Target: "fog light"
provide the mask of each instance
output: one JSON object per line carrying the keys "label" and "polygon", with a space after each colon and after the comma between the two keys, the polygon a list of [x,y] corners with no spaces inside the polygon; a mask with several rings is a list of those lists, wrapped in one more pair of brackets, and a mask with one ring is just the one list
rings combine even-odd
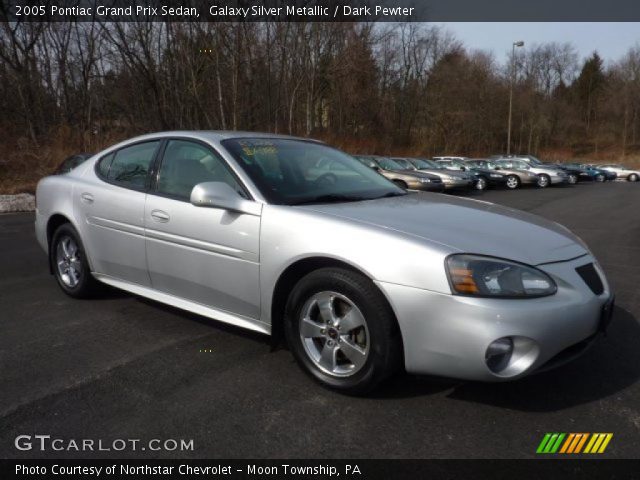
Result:
{"label": "fog light", "polygon": [[509,337],[505,337],[496,340],[488,346],[485,356],[485,360],[488,367],[493,373],[498,373],[506,368],[511,358],[514,348],[513,340]]}

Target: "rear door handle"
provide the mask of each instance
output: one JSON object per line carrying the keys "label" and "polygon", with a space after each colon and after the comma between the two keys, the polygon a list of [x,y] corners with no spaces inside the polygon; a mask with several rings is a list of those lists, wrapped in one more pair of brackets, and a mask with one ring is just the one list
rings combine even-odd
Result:
{"label": "rear door handle", "polygon": [[81,199],[81,201],[85,203],[90,204],[94,202],[94,198],[92,194],[85,192],[80,195]]}
{"label": "rear door handle", "polygon": [[170,216],[165,212],[161,210],[152,210],[151,212],[151,216],[154,220],[158,222],[165,223],[169,221],[170,220]]}

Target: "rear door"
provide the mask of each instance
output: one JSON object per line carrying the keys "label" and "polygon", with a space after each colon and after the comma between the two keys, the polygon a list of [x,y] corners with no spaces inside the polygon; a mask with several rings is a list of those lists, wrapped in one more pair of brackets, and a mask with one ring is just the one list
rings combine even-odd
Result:
{"label": "rear door", "polygon": [[223,159],[209,146],[192,139],[168,139],[158,168],[157,179],[148,194],[144,215],[148,269],[153,288],[197,303],[254,319],[259,319],[260,309],[259,278],[259,243],[260,217],[214,208],[193,206],[189,200],[193,186],[203,182],[225,182],[248,199],[249,195]]}
{"label": "rear door", "polygon": [[124,147],[99,159],[94,170],[86,182],[79,182],[74,188],[76,210],[82,220],[82,236],[88,250],[94,271],[112,277],[145,286],[150,284],[145,255],[144,224],[144,208],[151,167],[162,140],[152,140],[138,143]]}

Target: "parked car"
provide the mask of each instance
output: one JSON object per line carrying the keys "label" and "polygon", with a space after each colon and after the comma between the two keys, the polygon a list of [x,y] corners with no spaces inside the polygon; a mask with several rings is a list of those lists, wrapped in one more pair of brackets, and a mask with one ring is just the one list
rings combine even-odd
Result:
{"label": "parked car", "polygon": [[431,192],[443,192],[445,188],[443,181],[440,176],[428,173],[409,170],[405,170],[402,166],[388,157],[369,155],[353,155],[357,160],[368,167],[375,170],[386,178],[390,180],[403,189],[419,190]]}
{"label": "parked car", "polygon": [[537,185],[539,179],[537,175],[526,170],[510,169],[500,165],[491,160],[483,159],[469,159],[464,162],[472,168],[480,168],[491,171],[492,170],[497,171],[506,176],[506,187],[510,189],[516,189],[523,185]]}
{"label": "parked car", "polygon": [[92,156],[92,154],[86,153],[82,153],[78,154],[75,154],[68,157],[63,160],[54,171],[54,174],[58,175],[67,173],[88,159]]}
{"label": "parked car", "polygon": [[469,157],[457,156],[437,156],[432,158],[434,161],[449,160],[459,160],[463,161],[467,159]]}
{"label": "parked car", "polygon": [[616,173],[617,178],[624,179],[631,182],[637,182],[640,178],[640,169],[628,168],[620,164],[601,164],[597,166],[598,168]]}
{"label": "parked car", "polygon": [[[138,137],[105,149],[67,174],[47,177],[38,183],[35,229],[38,242],[49,255],[50,269],[62,290],[71,297],[87,298],[102,283],[191,312],[279,338],[283,334],[296,360],[310,375],[328,387],[351,393],[365,393],[404,366],[408,372],[487,381],[507,381],[566,362],[585,350],[608,324],[614,298],[601,267],[583,242],[564,227],[531,214],[483,202],[449,196],[406,192],[343,152],[318,142],[268,134],[221,132],[163,132]],[[317,176],[318,161],[328,159],[326,172]]]}
{"label": "parked car", "polygon": [[400,165],[404,169],[411,171],[418,171],[432,174],[440,177],[446,190],[467,190],[473,187],[474,183],[474,179],[473,175],[468,174],[447,169],[446,167],[442,166],[435,162],[425,159],[414,159],[402,157],[392,157],[392,160]]}
{"label": "parked car", "polygon": [[524,158],[515,157],[495,161],[496,164],[502,168],[519,170],[524,171],[528,171],[537,175],[538,179],[537,186],[541,188],[545,188],[551,185],[570,183],[567,173],[558,168],[540,164],[525,160]]}
{"label": "parked car", "polygon": [[567,168],[573,169],[579,171],[578,180],[581,181],[603,182],[609,180],[615,180],[617,176],[616,172],[612,172],[587,165],[573,162],[574,163],[567,163],[559,164],[559,167],[564,169]]}
{"label": "parked car", "polygon": [[507,181],[507,175],[499,172],[494,169],[486,169],[467,163],[463,160],[451,158],[452,159],[438,160],[437,162],[450,170],[467,171],[474,175],[475,183],[475,188],[479,190],[484,190],[490,187],[502,187],[506,185]]}

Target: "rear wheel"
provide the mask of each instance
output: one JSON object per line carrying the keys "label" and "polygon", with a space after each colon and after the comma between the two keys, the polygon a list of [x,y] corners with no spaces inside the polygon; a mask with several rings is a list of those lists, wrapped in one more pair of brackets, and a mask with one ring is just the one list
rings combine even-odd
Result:
{"label": "rear wheel", "polygon": [[549,186],[550,182],[550,178],[547,174],[542,174],[538,176],[538,180],[537,185],[541,188],[545,188]]}
{"label": "rear wheel", "polygon": [[507,188],[511,189],[515,189],[519,187],[520,185],[520,179],[515,175],[508,175],[507,177],[506,184]]}
{"label": "rear wheel", "polygon": [[637,182],[639,178],[637,174],[636,175],[635,173],[628,176],[628,181],[633,182]]}
{"label": "rear wheel", "polygon": [[302,278],[294,288],[288,300],[285,312],[285,332],[288,344],[295,358],[304,369],[325,386],[351,394],[367,393],[400,368],[402,355],[400,335],[394,315],[385,299],[374,284],[362,274],[339,268],[324,268],[313,272]]}
{"label": "rear wheel", "polygon": [[60,226],[53,234],[50,249],[50,259],[54,274],[58,283],[64,292],[75,298],[86,298],[92,296],[96,291],[99,284],[92,276],[83,245],[75,228],[68,223]]}

